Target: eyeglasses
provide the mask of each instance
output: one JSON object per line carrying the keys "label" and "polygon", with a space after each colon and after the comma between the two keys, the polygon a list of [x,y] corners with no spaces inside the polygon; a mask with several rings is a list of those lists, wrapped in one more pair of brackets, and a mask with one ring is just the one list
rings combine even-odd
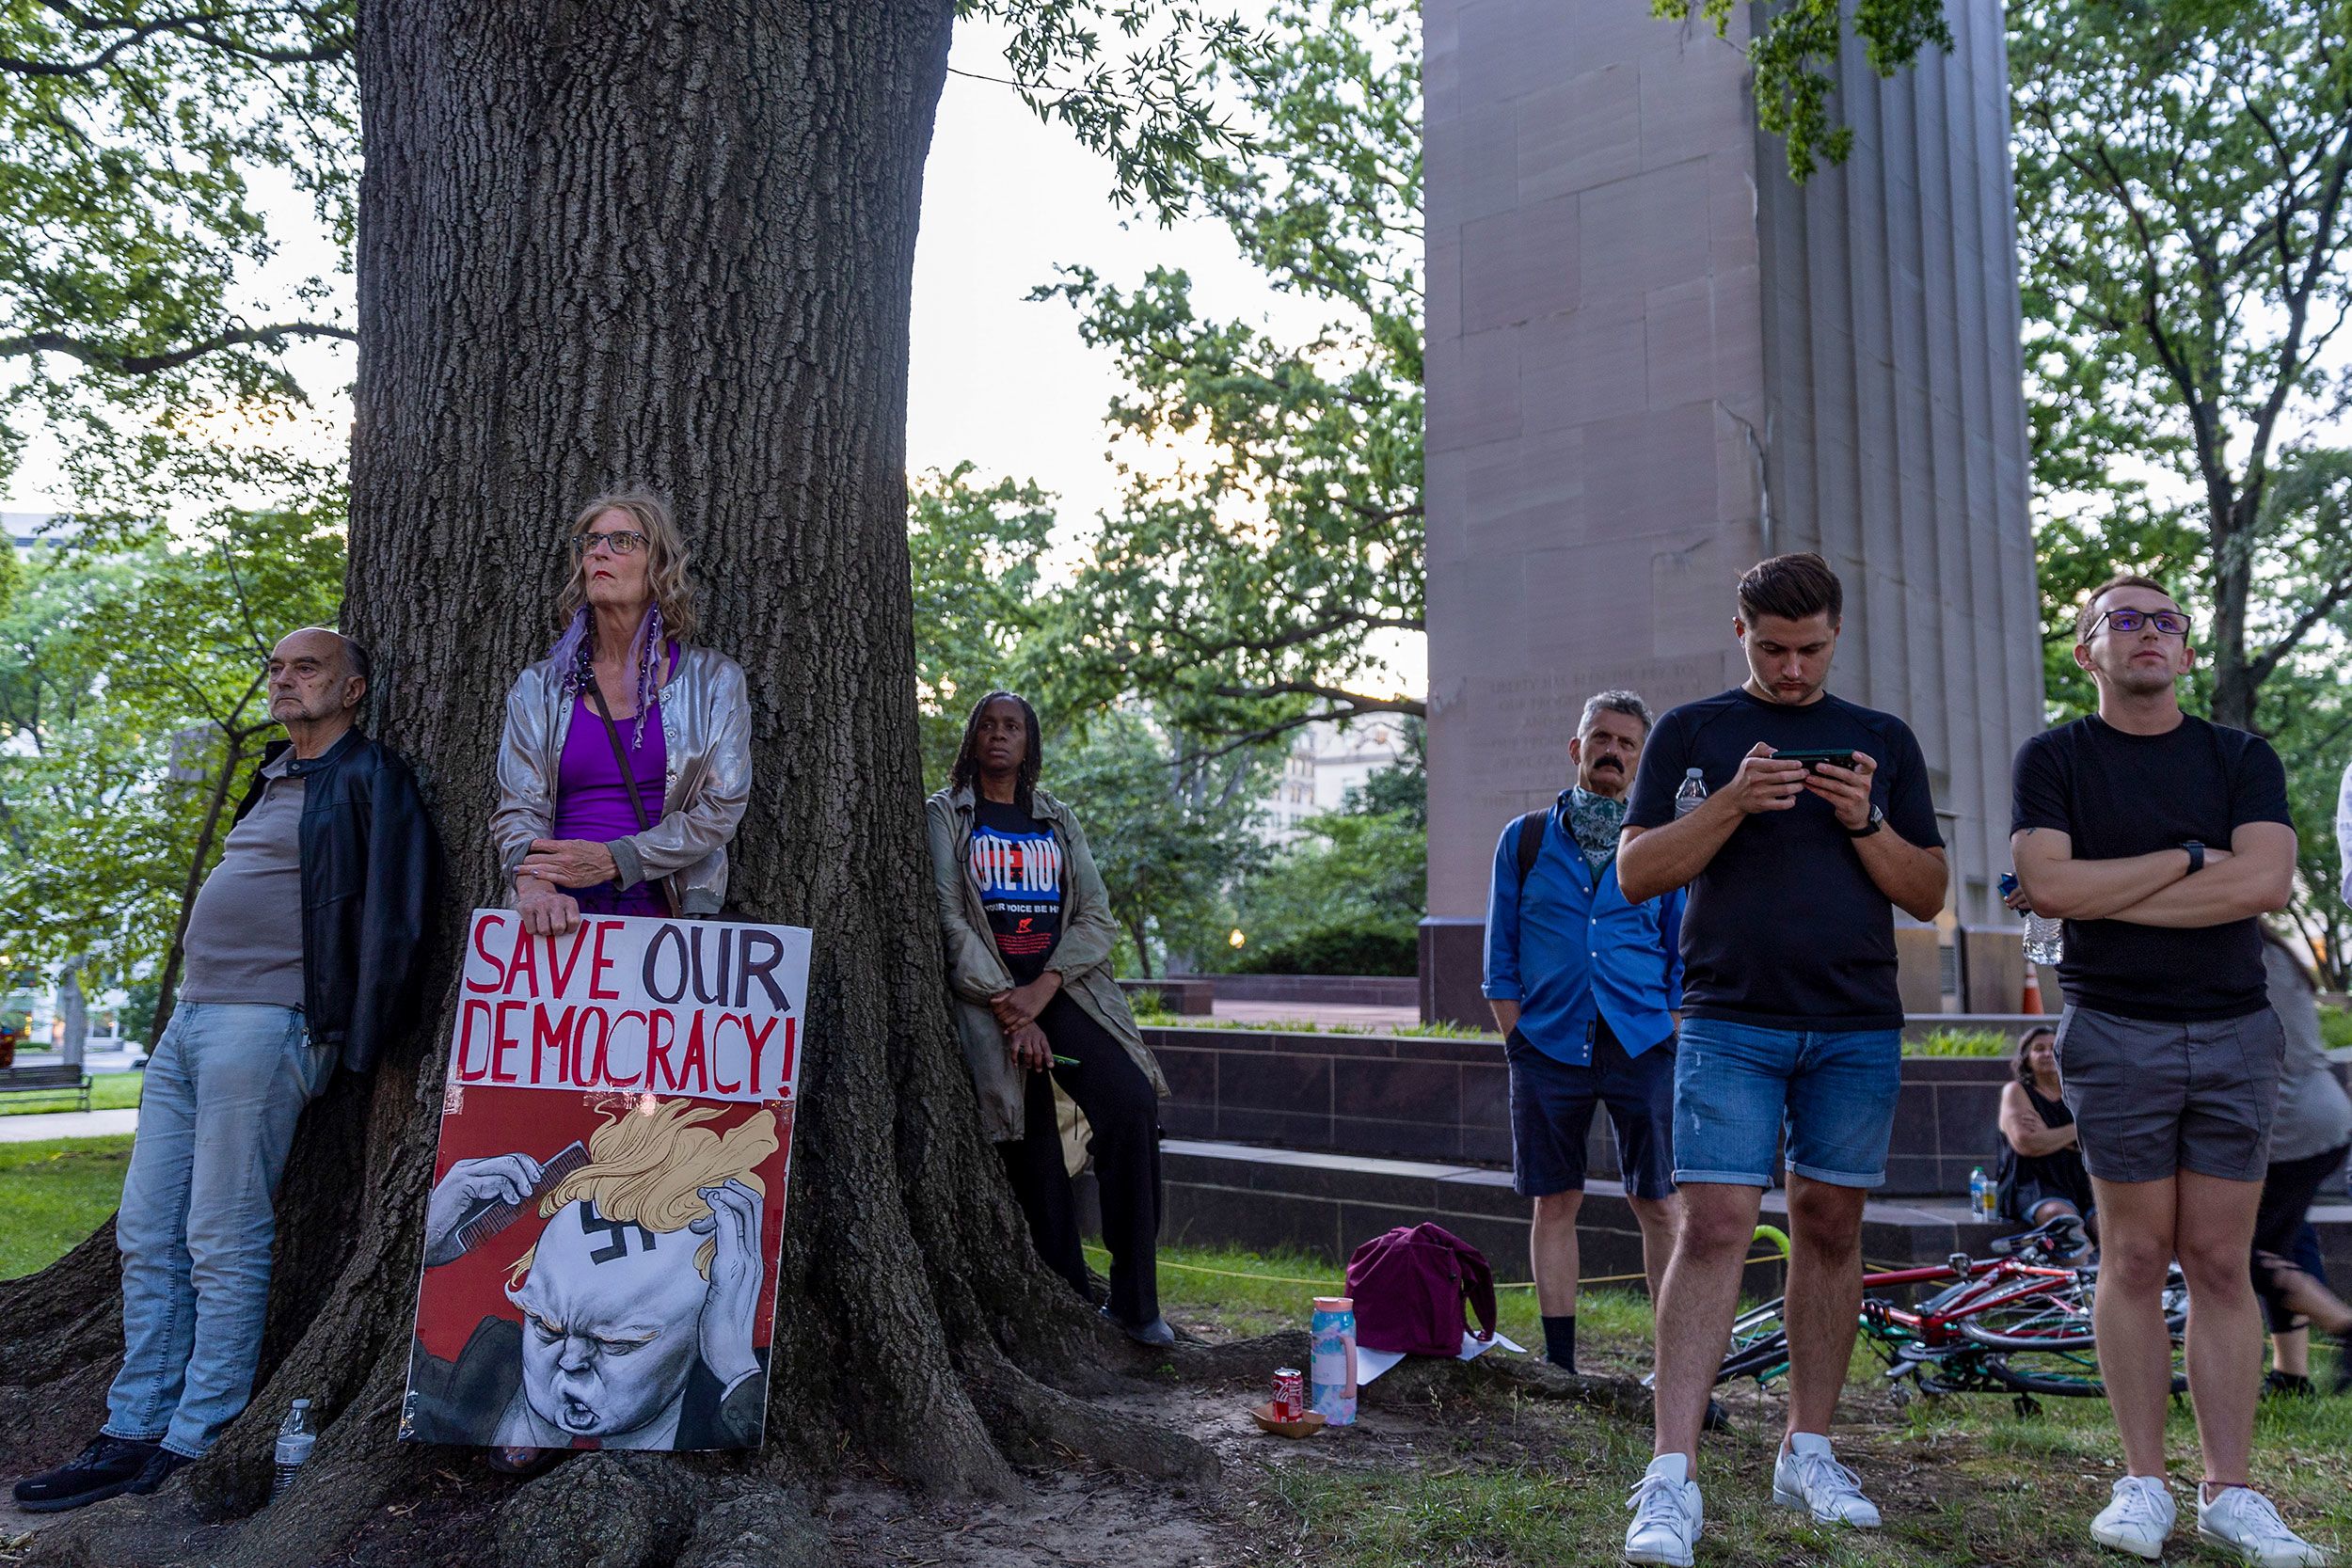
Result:
{"label": "eyeglasses", "polygon": [[601,533],[583,532],[573,535],[569,541],[575,556],[585,557],[601,542],[616,556],[627,556],[647,547],[650,541],[644,532],[623,530]]}
{"label": "eyeglasses", "polygon": [[2185,613],[2175,610],[2146,611],[2127,609],[2117,609],[2105,612],[2092,626],[2090,635],[2095,637],[2104,626],[2124,636],[2136,633],[2146,624],[2152,624],[2161,635],[2185,637],[2192,625]]}

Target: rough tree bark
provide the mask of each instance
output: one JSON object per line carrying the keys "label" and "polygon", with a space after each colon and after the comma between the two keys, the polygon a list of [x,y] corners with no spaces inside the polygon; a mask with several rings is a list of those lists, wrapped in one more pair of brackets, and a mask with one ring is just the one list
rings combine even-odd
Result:
{"label": "rough tree bark", "polygon": [[[131,1534],[184,1520],[188,1497],[214,1519],[235,1519],[262,1500],[271,1430],[290,1397],[311,1397],[328,1423],[300,1488],[205,1547],[209,1562],[311,1562],[451,1453],[394,1444],[462,910],[499,896],[485,823],[503,696],[514,673],[545,650],[569,512],[596,489],[644,481],[673,496],[695,550],[708,641],[744,663],[755,705],[756,790],[739,839],[733,896],[749,913],[817,930],[772,1370],[768,1456],[696,1472],[767,1478],[823,1467],[849,1441],[925,1488],[1004,1493],[1018,1484],[1008,1457],[1044,1440],[1083,1447],[1086,1424],[1066,1391],[1111,1340],[1036,1263],[986,1144],[949,1028],[922,840],[902,452],[912,262],[923,166],[953,18],[954,0],[564,0],[531,8],[436,0],[368,0],[358,37],[366,154],[358,248],[359,357],[346,622],[377,654],[376,728],[414,761],[444,824],[453,888],[421,1038],[363,1083],[343,1074],[307,1117],[280,1199],[280,1255],[261,1387],[215,1455],[155,1498],[104,1503],[38,1539],[50,1560],[124,1560]],[[0,1414],[89,1405],[118,1354],[109,1227],[40,1277],[1,1290]],[[567,1483],[576,1529],[634,1531],[663,1562],[689,1544],[649,1523],[668,1461],[597,1465],[611,1487]],[[1198,1474],[1200,1449],[1119,1439],[1125,1464]]]}

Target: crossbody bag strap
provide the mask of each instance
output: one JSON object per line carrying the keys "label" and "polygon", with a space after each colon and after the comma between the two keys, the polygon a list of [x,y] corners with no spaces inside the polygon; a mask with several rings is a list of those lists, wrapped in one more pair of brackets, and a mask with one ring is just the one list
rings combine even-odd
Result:
{"label": "crossbody bag strap", "polygon": [[[610,713],[598,684],[591,673],[587,683],[589,700],[601,721],[641,832],[649,831],[654,822],[643,798],[641,784],[631,768],[616,724]],[[679,916],[682,906],[673,874],[660,879],[659,884],[672,916]]]}

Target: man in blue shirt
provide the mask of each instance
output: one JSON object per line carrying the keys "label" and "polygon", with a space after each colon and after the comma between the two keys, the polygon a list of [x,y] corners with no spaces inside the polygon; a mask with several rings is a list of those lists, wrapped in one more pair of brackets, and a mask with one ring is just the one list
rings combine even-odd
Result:
{"label": "man in blue shirt", "polygon": [[1546,811],[1529,813],[1505,827],[1496,852],[1487,920],[1484,993],[1506,1039],[1517,1192],[1534,1200],[1530,1252],[1549,1360],[1573,1372],[1579,1257],[1577,1224],[1584,1186],[1586,1141],[1597,1102],[1606,1104],[1615,1132],[1625,1193],[1640,1225],[1653,1300],[1673,1244],[1677,1212],[1671,1179],[1675,1014],[1681,1002],[1680,890],[1634,905],[1617,888],[1614,857],[1629,788],[1652,721],[1639,696],[1613,689],[1589,699],[1568,750],[1576,782]]}

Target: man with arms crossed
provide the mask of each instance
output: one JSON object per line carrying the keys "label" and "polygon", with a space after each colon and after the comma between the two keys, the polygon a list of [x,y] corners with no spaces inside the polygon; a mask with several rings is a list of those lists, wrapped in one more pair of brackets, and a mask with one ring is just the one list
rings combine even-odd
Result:
{"label": "man with arms crossed", "polygon": [[[1806,552],[1762,561],[1740,580],[1735,626],[1751,675],[1741,688],[1669,711],[1645,748],[1619,852],[1618,879],[1628,899],[1647,899],[1686,885],[1684,1018],[1676,1068],[1675,1172],[1684,1216],[1659,1305],[1654,1460],[1631,1496],[1627,1560],[1689,1566],[1704,1516],[1693,1467],[1709,1393],[1725,1349],[1762,1192],[1772,1183],[1785,1128],[1791,1249],[1785,1312],[1790,1349],[1788,1430],[1773,1473],[1772,1498],[1824,1522],[1874,1528],[1881,1518],[1853,1476],[1835,1460],[1827,1435],[1855,1336],[1861,1284],[1860,1227],[1867,1191],[1882,1183],[1900,1079],[1900,1007],[1892,910],[1927,920],[1941,909],[1947,874],[1918,742],[1900,720],[1831,696],[1824,689],[1842,619],[1842,586],[1822,558]],[[1709,793],[1697,808],[1677,816],[1677,793],[1694,770]]]}
{"label": "man with arms crossed", "polygon": [[1612,689],[1589,698],[1568,750],[1576,782],[1546,811],[1529,813],[1505,827],[1498,847],[1490,889],[1484,991],[1505,1039],[1513,1131],[1515,1189],[1534,1200],[1531,1256],[1549,1360],[1573,1373],[1579,1258],[1576,1226],[1584,1186],[1586,1142],[1597,1101],[1607,1104],[1616,1135],[1623,1189],[1643,1233],[1645,1264],[1655,1299],[1673,1240],[1677,1212],[1670,1176],[1675,1010],[1680,1002],[1679,891],[1636,905],[1619,894],[1613,863],[1634,769],[1650,726],[1650,712],[1635,693]]}
{"label": "man with arms crossed", "polygon": [[2021,906],[2065,920],[2058,1063],[2102,1221],[2101,1278],[2093,1313],[2100,1363],[2128,1469],[2090,1528],[2098,1544],[2157,1560],[2175,1518],[2163,1446],[2172,1364],[2160,1299],[2170,1260],[2179,1258],[2190,1294],[2187,1372],[2204,1470],[2198,1504],[2199,1534],[2268,1568],[2323,1563],[2328,1555],[2295,1535],[2248,1480],[2265,1327],[2247,1270],[2276,1106],[2285,1037],[2268,1004],[2257,918],[2288,903],[2296,849],[2280,761],[2263,739],[2183,713],[2176,686],[2193,663],[2188,619],[2159,582],[2128,573],[2103,584],[2079,611],[2074,657],[2097,686],[2098,713],[2030,738],[2015,759],[2012,846]]}

